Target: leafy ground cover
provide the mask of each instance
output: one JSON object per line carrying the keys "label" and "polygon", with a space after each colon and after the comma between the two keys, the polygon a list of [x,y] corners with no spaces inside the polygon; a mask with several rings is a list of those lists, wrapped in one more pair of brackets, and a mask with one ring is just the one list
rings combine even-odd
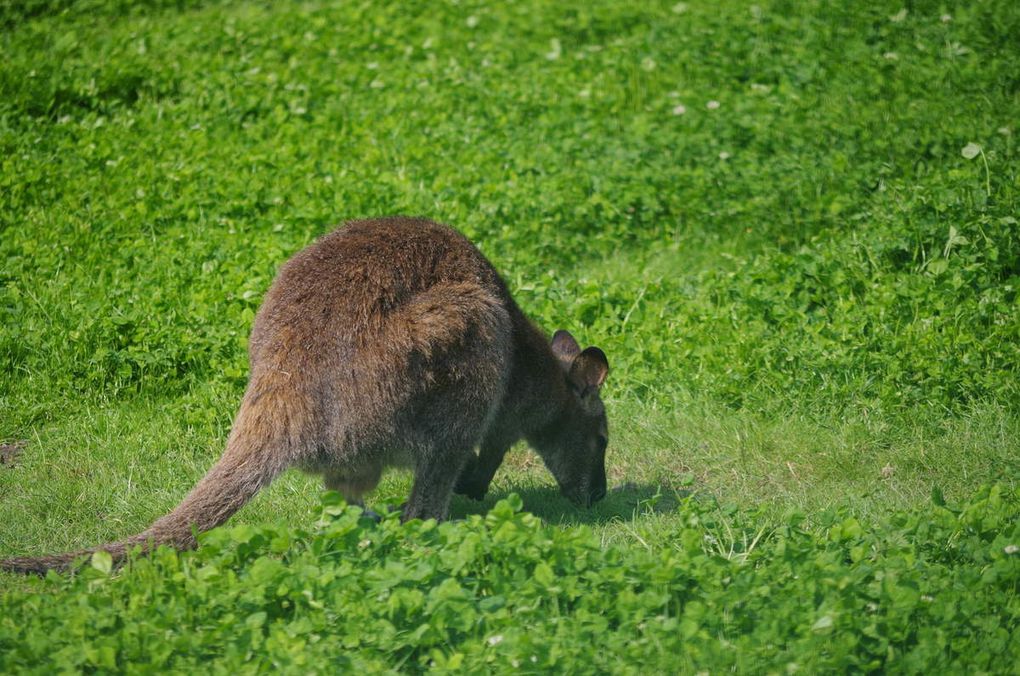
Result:
{"label": "leafy ground cover", "polygon": [[118,669],[226,673],[279,669],[303,673],[404,671],[677,673],[701,669],[770,672],[876,671],[895,664],[897,671],[925,673],[939,669],[1005,673],[1015,669],[1020,650],[1015,629],[1020,616],[1016,585],[1020,572],[1020,494],[993,489],[980,491],[970,503],[952,508],[938,496],[925,512],[895,515],[874,529],[839,511],[822,514],[815,529],[804,528],[804,515],[793,515],[766,533],[755,520],[725,514],[716,505],[688,498],[677,509],[680,518],[661,548],[604,546],[589,528],[552,528],[521,509],[518,496],[499,502],[484,518],[476,515],[461,523],[414,522],[402,527],[394,516],[378,525],[329,496],[316,528],[234,526],[214,531],[195,556],[181,557],[166,549],[123,575],[110,577],[110,561],[97,556],[78,581],[60,584],[52,596],[9,596],[0,601],[0,664],[9,670],[45,664],[46,670]]}
{"label": "leafy ground cover", "polygon": [[[685,670],[707,668],[1010,671],[1017,660],[1016,490],[1020,467],[1020,244],[1017,146],[1020,11],[1013,2],[935,3],[709,2],[333,3],[36,1],[0,8],[0,556],[79,548],[138,531],[175,504],[218,455],[245,382],[245,338],[262,294],[282,260],[345,218],[392,213],[421,214],[457,225],[491,257],[526,310],[550,330],[563,326],[609,353],[610,497],[590,512],[563,503],[535,457],[523,449],[510,456],[485,504],[456,501],[457,524],[373,527],[345,511],[312,528],[321,500],[316,480],[294,473],[278,481],[194,556],[161,555],[111,579],[99,570],[69,582],[5,577],[0,658],[9,669],[176,667],[205,663],[302,671],[353,662],[399,669],[456,666],[587,671],[651,664]],[[395,473],[378,489],[377,503],[398,504],[407,495],[409,477]],[[544,525],[496,501],[515,492]]]}

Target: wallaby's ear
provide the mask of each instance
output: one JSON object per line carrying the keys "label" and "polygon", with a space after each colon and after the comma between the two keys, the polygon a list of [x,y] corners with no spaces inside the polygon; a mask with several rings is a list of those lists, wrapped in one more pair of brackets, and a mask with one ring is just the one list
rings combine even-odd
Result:
{"label": "wallaby's ear", "polygon": [[607,377],[609,369],[607,357],[601,349],[596,347],[588,347],[574,359],[569,372],[568,378],[582,398],[601,387]]}
{"label": "wallaby's ear", "polygon": [[571,334],[567,331],[562,329],[556,331],[551,340],[551,347],[553,352],[557,357],[563,363],[565,368],[569,368],[574,359],[581,353],[580,346]]}

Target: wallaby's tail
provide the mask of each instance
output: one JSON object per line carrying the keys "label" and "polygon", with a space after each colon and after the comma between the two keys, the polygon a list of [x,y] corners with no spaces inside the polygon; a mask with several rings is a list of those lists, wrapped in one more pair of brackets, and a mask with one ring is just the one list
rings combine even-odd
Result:
{"label": "wallaby's tail", "polygon": [[268,396],[261,401],[249,391],[239,412],[223,455],[180,504],[169,514],[159,519],[143,532],[119,541],[84,550],[51,556],[14,558],[0,561],[0,568],[9,572],[43,574],[50,569],[67,570],[77,560],[98,551],[105,551],[111,554],[115,562],[122,562],[131,550],[140,546],[143,552],[148,552],[162,544],[181,549],[193,548],[196,544],[194,533],[210,529],[223,523],[285,468],[294,456],[296,435],[289,433],[301,429],[301,421],[281,410],[265,410],[272,407],[283,408],[280,401]]}

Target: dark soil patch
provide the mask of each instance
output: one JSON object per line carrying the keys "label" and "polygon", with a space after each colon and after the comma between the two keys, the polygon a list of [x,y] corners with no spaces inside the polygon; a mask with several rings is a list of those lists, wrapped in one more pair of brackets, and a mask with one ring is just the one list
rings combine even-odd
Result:
{"label": "dark soil patch", "polygon": [[16,441],[14,442],[8,442],[0,443],[0,465],[12,467],[16,464],[17,459],[23,451],[28,441]]}

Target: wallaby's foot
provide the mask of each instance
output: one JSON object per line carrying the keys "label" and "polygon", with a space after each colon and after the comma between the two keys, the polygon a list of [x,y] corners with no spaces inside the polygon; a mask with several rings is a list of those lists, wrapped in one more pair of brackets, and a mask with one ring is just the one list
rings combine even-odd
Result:
{"label": "wallaby's foot", "polygon": [[362,507],[362,516],[372,520],[376,523],[380,523],[385,517],[377,512],[371,509],[366,507]]}
{"label": "wallaby's foot", "polygon": [[[405,522],[413,518],[429,518],[427,517],[410,517],[406,515],[406,510],[409,503],[405,502],[400,505],[398,509],[401,514],[401,521]],[[448,515],[440,521],[447,522],[460,522],[466,520],[461,517],[454,518],[450,518]]]}

